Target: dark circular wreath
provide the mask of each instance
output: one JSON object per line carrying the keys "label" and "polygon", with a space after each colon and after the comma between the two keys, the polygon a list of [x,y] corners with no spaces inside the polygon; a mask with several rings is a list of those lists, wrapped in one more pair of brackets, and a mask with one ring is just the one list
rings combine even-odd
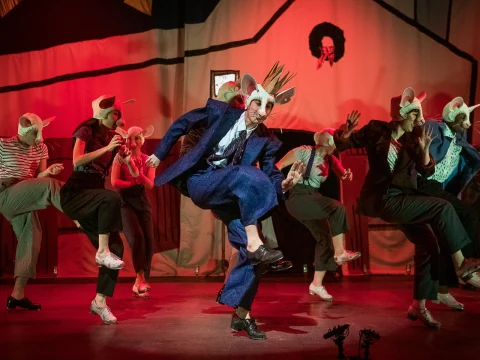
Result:
{"label": "dark circular wreath", "polygon": [[328,37],[332,38],[334,44],[335,50],[334,62],[336,62],[344,56],[345,48],[345,39],[343,30],[336,26],[332,24],[327,22],[323,22],[313,28],[309,36],[309,46],[311,53],[314,57],[318,59],[321,55],[322,41],[324,37]]}

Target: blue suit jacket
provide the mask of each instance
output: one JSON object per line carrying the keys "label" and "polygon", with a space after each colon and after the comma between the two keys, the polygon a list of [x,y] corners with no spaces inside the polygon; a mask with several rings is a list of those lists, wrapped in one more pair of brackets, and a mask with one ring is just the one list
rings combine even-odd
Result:
{"label": "blue suit jacket", "polygon": [[[455,133],[456,137],[456,144],[462,147],[462,150],[460,154],[460,160],[456,170],[453,173],[442,185],[445,190],[457,196],[470,181],[480,169],[480,157],[479,153],[467,140],[466,131]],[[427,120],[426,125],[433,130],[432,135],[434,138],[430,147],[430,153],[437,164],[443,160],[447,152],[452,140],[452,138],[445,136],[445,129],[448,125],[444,122],[440,122],[433,120]]]}
{"label": "blue suit jacket", "polygon": [[[205,107],[193,110],[183,115],[173,123],[160,143],[154,151],[155,156],[163,161],[179,138],[195,128],[204,127],[204,132],[196,144],[185,154],[155,178],[155,185],[160,186],[169,182],[179,189],[184,195],[188,196],[186,189],[184,175],[198,163],[213,153],[214,149],[239,118],[244,110],[231,107],[226,103],[209,98]],[[275,165],[276,160],[275,156],[282,143],[262,124],[248,137],[240,165],[247,165],[254,166],[258,162],[262,171],[268,176],[275,187],[279,196],[283,196],[281,185],[284,177]]]}

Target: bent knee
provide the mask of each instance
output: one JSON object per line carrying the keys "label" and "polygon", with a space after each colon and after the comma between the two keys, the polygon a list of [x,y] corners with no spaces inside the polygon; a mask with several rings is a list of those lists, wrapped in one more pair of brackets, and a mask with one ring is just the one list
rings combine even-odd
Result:
{"label": "bent knee", "polygon": [[110,190],[105,190],[104,199],[107,203],[112,204],[114,204],[120,206],[121,201],[121,197],[120,196],[117,192]]}
{"label": "bent knee", "polygon": [[340,202],[339,201],[335,201],[333,204],[334,210],[337,213],[342,214],[346,214],[346,209],[344,205]]}
{"label": "bent knee", "polygon": [[242,184],[247,187],[256,187],[269,188],[274,189],[273,185],[271,182],[269,177],[261,170],[255,167],[251,166],[238,166],[237,175]]}

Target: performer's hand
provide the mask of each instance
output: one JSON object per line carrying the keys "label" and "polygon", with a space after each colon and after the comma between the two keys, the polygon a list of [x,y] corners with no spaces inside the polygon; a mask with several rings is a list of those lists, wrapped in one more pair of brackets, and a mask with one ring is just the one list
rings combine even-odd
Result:
{"label": "performer's hand", "polygon": [[282,181],[282,188],[283,192],[288,190],[294,186],[301,180],[303,175],[304,175],[306,168],[302,161],[298,160],[296,161],[295,161],[291,167],[289,172],[285,180]]}
{"label": "performer's hand", "polygon": [[348,138],[352,133],[358,125],[358,120],[361,114],[356,110],[355,110],[348,114],[347,117],[346,126],[344,131],[342,135],[343,138]]}
{"label": "performer's hand", "polygon": [[62,163],[57,163],[50,165],[46,170],[49,175],[55,175],[59,174],[63,169],[64,171],[64,167]]}
{"label": "performer's hand", "polygon": [[129,163],[130,165],[131,157],[131,152],[125,145],[121,145],[121,146],[118,152],[120,160],[121,161],[128,165]]}
{"label": "performer's hand", "polygon": [[345,170],[341,178],[342,181],[349,180],[347,181],[352,181],[353,177],[353,173],[352,173],[351,169],[345,169]]}
{"label": "performer's hand", "polygon": [[123,142],[123,138],[119,135],[115,135],[107,146],[108,151],[113,151],[116,147],[121,146]]}
{"label": "performer's hand", "polygon": [[134,178],[134,180],[135,184],[140,185],[144,185],[145,183],[145,177],[141,172],[138,177]]}
{"label": "performer's hand", "polygon": [[430,147],[431,143],[436,136],[432,137],[433,132],[433,128],[426,126],[422,128],[422,133],[420,137],[418,139],[418,143],[420,147],[423,152],[428,152]]}
{"label": "performer's hand", "polygon": [[145,163],[148,167],[155,168],[157,168],[159,165],[161,161],[153,154],[147,158],[147,159]]}

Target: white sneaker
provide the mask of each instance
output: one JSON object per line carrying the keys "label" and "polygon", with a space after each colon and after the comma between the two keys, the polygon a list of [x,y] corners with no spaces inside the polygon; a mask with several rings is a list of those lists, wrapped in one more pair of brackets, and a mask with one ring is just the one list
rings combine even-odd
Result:
{"label": "white sneaker", "polygon": [[315,295],[315,294],[321,297],[323,300],[328,301],[333,301],[333,297],[328,293],[324,286],[318,286],[320,287],[314,286],[312,282],[309,287],[309,294],[311,295]]}
{"label": "white sneaker", "polygon": [[344,250],[339,256],[335,256],[334,259],[337,264],[338,265],[342,265],[349,261],[351,261],[359,258],[360,256],[361,258],[361,253],[359,252],[355,252],[347,250]]}
{"label": "white sneaker", "polygon": [[104,323],[108,325],[112,324],[116,324],[117,320],[117,319],[112,313],[109,307],[107,306],[103,307],[99,307],[96,303],[94,299],[91,303],[90,309],[90,313],[94,315],[99,315]]}
{"label": "white sneaker", "polygon": [[480,277],[476,271],[475,273],[473,273],[471,278],[467,281],[465,282],[461,279],[459,277],[459,282],[464,285],[467,283],[477,288],[480,288]]}
{"label": "white sneaker", "polygon": [[95,258],[97,265],[104,266],[105,266],[110,269],[117,270],[121,270],[124,266],[124,262],[118,257],[114,254],[110,252],[106,256],[102,256],[97,253],[96,254]]}
{"label": "white sneaker", "polygon": [[454,309],[459,310],[464,310],[464,306],[463,304],[458,302],[450,293],[444,294],[437,293],[437,300],[433,300],[432,302],[436,304],[442,303]]}

